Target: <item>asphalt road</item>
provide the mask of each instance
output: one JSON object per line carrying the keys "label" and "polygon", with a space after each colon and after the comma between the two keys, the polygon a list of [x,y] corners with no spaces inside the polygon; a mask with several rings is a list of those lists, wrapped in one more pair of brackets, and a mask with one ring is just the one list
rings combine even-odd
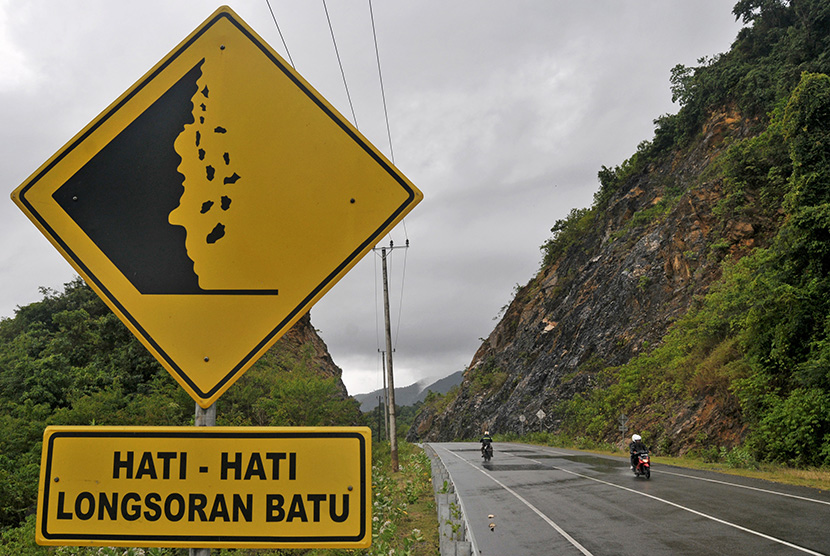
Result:
{"label": "asphalt road", "polygon": [[473,544],[473,553],[483,556],[596,555],[777,555],[830,554],[830,492],[669,466],[654,465],[650,480],[633,476],[626,458],[588,454],[576,451],[520,444],[495,444],[494,458],[485,465],[476,443],[431,443],[448,471],[457,490]]}

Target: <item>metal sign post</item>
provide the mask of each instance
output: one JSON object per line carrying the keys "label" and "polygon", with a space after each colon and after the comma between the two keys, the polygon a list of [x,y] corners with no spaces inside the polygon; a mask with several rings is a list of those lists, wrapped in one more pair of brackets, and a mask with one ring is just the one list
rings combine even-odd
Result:
{"label": "metal sign post", "polygon": [[[216,425],[216,403],[205,409],[197,403],[195,405],[195,417],[194,422],[196,427],[212,427]],[[211,550],[210,548],[189,548],[189,556],[210,556]]]}
{"label": "metal sign post", "polygon": [[623,439],[624,442],[626,439],[626,433],[628,429],[627,427],[628,417],[623,413],[622,413],[619,418],[620,425],[619,429],[622,433]]}

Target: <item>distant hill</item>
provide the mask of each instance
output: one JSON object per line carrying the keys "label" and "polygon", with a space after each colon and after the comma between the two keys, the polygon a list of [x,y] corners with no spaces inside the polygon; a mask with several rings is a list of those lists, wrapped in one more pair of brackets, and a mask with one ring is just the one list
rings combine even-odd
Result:
{"label": "distant hill", "polygon": [[[429,391],[439,394],[445,394],[454,386],[459,385],[462,381],[463,371],[459,371],[432,383],[417,382],[405,387],[399,388],[395,388],[395,398],[396,406],[410,406],[420,401],[423,401]],[[378,404],[378,397],[383,395],[382,388],[369,393],[359,394],[352,396],[361,404],[360,408],[363,413],[368,412],[373,410]]]}

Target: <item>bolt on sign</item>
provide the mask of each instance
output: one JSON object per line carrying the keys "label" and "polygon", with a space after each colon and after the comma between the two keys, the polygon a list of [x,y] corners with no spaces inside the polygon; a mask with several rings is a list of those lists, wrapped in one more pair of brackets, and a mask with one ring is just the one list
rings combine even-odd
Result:
{"label": "bolt on sign", "polygon": [[294,548],[367,548],[371,542],[371,430],[365,427],[294,427],[288,428],[224,427],[47,427],[44,435],[35,541],[44,545],[143,546],[177,547]]}
{"label": "bolt on sign", "polygon": [[208,407],[423,198],[423,194],[338,112],[230,9],[223,6],[13,192],[13,200],[162,364],[202,407]]}

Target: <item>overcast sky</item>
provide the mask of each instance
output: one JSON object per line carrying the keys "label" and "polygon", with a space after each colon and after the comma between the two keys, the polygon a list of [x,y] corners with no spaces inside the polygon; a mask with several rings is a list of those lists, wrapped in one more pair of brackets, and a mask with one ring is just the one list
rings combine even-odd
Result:
{"label": "overcast sky", "polygon": [[[550,236],[550,227],[572,209],[591,205],[600,165],[615,166],[633,154],[638,143],[653,137],[653,119],[677,111],[669,90],[670,69],[677,64],[696,65],[698,59],[728,50],[739,28],[731,13],[734,0],[515,0],[498,2],[483,0],[374,0],[373,6],[395,165],[424,193],[425,199],[387,239],[401,246],[408,238],[412,247],[393,251],[389,258],[396,386],[443,377],[468,365],[476,349],[493,328],[501,308],[510,301],[515,285],[528,283],[540,266],[540,245]],[[219,3],[196,0],[148,0],[125,2],[106,0],[0,0],[0,158],[0,182],[7,194],[0,207],[0,317],[13,317],[15,308],[40,299],[39,286],[61,289],[76,273],[10,200],[7,195],[219,7]],[[379,256],[370,253],[312,309],[312,322],[322,335],[352,395],[382,386],[379,350],[384,344]],[[367,0],[328,0],[327,5],[360,132],[390,156]],[[270,0],[295,68],[349,120],[353,118],[321,0]],[[287,60],[288,56],[265,0],[243,0],[229,6]]]}

